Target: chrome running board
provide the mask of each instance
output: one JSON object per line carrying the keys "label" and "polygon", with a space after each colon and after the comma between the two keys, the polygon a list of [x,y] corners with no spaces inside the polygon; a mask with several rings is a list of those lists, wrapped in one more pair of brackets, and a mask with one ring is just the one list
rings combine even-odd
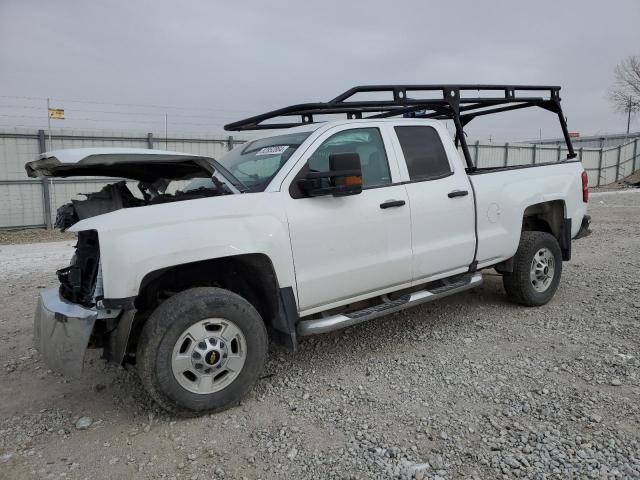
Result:
{"label": "chrome running board", "polygon": [[317,319],[301,320],[297,326],[297,335],[306,336],[325,333],[345,328],[379,317],[386,315],[417,305],[428,302],[479,286],[483,281],[481,272],[475,273],[459,277],[452,281],[444,279],[442,285],[404,295],[395,300],[383,300],[381,304],[345,314],[332,315]]}

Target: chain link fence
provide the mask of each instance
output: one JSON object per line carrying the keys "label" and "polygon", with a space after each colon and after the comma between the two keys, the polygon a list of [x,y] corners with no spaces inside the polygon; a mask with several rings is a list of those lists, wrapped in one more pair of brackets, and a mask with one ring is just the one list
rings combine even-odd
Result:
{"label": "chain link fence", "polygon": [[[124,133],[120,134],[98,135],[81,132],[55,132],[50,135],[41,130],[37,131],[0,131],[0,229],[11,229],[41,227],[50,227],[55,218],[56,208],[74,198],[79,200],[81,193],[97,191],[112,180],[88,178],[78,179],[31,179],[27,177],[24,168],[26,162],[36,159],[39,153],[52,150],[71,148],[104,147],[131,147],[170,150],[217,158],[233,147],[247,141],[229,136],[193,137],[187,136],[157,139],[151,133],[138,136]],[[637,138],[629,142],[609,148],[577,148],[577,153],[589,175],[589,186],[594,187],[614,182],[636,171],[640,166]],[[476,142],[469,145],[475,164],[480,167],[496,167],[533,164],[558,161],[566,157],[567,151],[563,146],[536,144],[487,144]]]}

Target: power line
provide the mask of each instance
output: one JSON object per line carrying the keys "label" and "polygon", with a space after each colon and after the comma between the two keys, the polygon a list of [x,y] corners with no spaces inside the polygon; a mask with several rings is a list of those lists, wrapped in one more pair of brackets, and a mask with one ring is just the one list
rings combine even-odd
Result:
{"label": "power line", "polygon": [[[64,121],[79,121],[102,122],[130,123],[137,124],[149,124],[153,123],[164,124],[164,119],[150,120],[143,121],[139,120],[102,119],[87,117],[72,117],[68,118],[65,118]],[[173,124],[184,125],[203,126],[207,127],[214,126],[222,126],[224,123],[199,123],[178,121]],[[31,118],[41,120],[42,116],[26,115],[0,114],[0,117],[15,118]]]}
{"label": "power line", "polygon": [[[152,116],[156,117],[160,116],[164,116],[165,112],[144,112],[118,111],[75,109],[64,108],[65,112],[96,113],[111,115],[117,115],[148,116]],[[171,113],[170,118],[192,118],[208,120],[219,120],[228,121],[228,117],[216,116],[190,115],[175,113]],[[4,105],[0,105],[0,108],[11,109],[15,109],[42,110],[42,107],[26,106]],[[46,113],[43,109],[43,115]]]}
{"label": "power line", "polygon": [[[215,112],[246,113],[250,114],[255,112],[246,110],[230,109],[218,109],[203,107],[189,107],[169,105],[149,104],[120,103],[91,100],[69,99],[54,97],[50,97],[51,100],[73,103],[96,104],[103,105],[126,106],[130,107],[153,108],[188,110],[198,110]],[[14,96],[8,95],[0,95],[0,98],[20,99],[46,101],[46,97]]]}
{"label": "power line", "polygon": [[[65,127],[53,127],[52,130],[56,136],[56,132],[72,131],[87,132],[96,132],[111,135],[138,136],[145,137],[149,130],[145,129],[140,129],[132,130],[104,127],[106,128],[94,128],[82,126],[76,127],[67,126]],[[205,135],[212,131],[220,130],[223,134],[222,129],[207,124],[207,128],[195,130],[186,130],[178,128],[169,130],[170,136],[181,135]],[[11,122],[9,123],[1,123],[5,121],[0,118],[0,128],[9,129],[15,128],[34,129],[47,129],[46,123],[36,124],[28,124]],[[161,128],[156,127],[151,129],[155,133],[161,133]],[[158,136],[156,140],[162,140]]]}
{"label": "power line", "polygon": [[21,105],[14,105],[8,104],[10,105],[0,105],[0,108],[12,108],[31,109],[37,109],[39,110],[44,108],[40,106],[36,106],[28,105],[29,106]]}

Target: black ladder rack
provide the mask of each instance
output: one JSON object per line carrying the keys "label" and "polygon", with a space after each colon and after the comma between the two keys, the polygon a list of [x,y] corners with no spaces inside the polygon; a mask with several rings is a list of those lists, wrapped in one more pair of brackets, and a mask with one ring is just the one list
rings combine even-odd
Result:
{"label": "black ladder rack", "polygon": [[[456,128],[456,146],[461,146],[469,170],[475,170],[468,148],[463,130],[465,125],[478,116],[491,114],[532,107],[539,107],[557,114],[568,150],[567,159],[575,158],[576,154],[573,149],[566,122],[560,104],[560,86],[504,85],[476,85],[444,84],[442,85],[370,85],[354,87],[328,102],[308,103],[293,105],[268,112],[225,125],[225,130],[237,131],[290,128],[315,123],[317,116],[332,114],[346,114],[348,119],[377,119],[398,116],[447,120],[453,120]],[[370,94],[372,93],[385,93],[391,100],[351,100],[358,94]],[[265,121],[283,117],[299,117],[297,122],[264,123]],[[418,98],[423,93],[430,93],[429,98]],[[481,96],[480,92],[489,92],[491,96]],[[476,92],[476,96],[468,96],[468,92]],[[539,96],[530,96],[536,92]]]}

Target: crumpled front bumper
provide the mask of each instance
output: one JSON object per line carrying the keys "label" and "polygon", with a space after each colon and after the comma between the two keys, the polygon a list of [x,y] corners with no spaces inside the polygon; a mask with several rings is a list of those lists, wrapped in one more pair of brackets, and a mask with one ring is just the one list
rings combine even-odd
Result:
{"label": "crumpled front bumper", "polygon": [[68,301],[60,296],[58,287],[42,291],[36,309],[34,321],[34,341],[35,347],[40,353],[46,365],[53,370],[70,377],[78,377],[82,374],[85,353],[98,314],[95,309],[86,308]]}

